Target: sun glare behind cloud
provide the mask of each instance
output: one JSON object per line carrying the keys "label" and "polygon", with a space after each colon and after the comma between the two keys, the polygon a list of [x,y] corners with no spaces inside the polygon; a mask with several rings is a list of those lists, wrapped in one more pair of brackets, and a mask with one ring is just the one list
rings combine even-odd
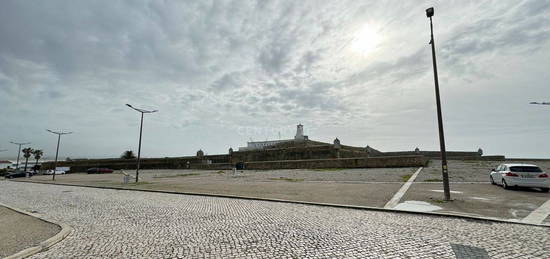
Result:
{"label": "sun glare behind cloud", "polygon": [[351,50],[365,56],[375,51],[379,46],[382,40],[382,36],[377,28],[372,24],[365,24],[355,33],[350,46]]}

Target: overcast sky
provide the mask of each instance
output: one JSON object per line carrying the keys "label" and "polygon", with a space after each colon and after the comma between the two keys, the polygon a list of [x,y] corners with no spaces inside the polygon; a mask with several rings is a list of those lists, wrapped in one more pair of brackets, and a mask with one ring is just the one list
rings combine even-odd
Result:
{"label": "overcast sky", "polygon": [[208,154],[226,153],[229,147],[246,146],[245,142],[294,137],[296,124],[302,123],[310,139],[331,142],[337,136],[343,144],[372,147],[383,151],[439,149],[428,19],[424,16],[426,7],[435,6],[434,24],[447,150],[476,150],[480,147],[488,154],[503,154],[510,157],[550,157],[550,106],[528,105],[532,101],[550,101],[550,0],[514,1],[351,1],[335,0],[297,1],[293,0],[179,1],[58,1],[2,0],[0,4],[0,100],[2,120],[0,135],[0,157],[14,158],[18,148],[8,141],[32,141],[31,147],[43,149],[48,157],[54,156],[57,138],[45,129],[74,131],[61,139],[60,157],[114,157],[129,149],[137,151],[140,115],[124,105],[129,103],[141,108],[158,109],[158,113],[145,115],[142,154],[147,157],[192,155],[200,148]]}

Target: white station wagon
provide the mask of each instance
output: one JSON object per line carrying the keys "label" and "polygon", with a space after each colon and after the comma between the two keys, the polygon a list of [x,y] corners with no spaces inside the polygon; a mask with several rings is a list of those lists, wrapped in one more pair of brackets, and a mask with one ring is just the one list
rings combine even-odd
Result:
{"label": "white station wagon", "polygon": [[538,166],[530,164],[501,164],[490,173],[490,180],[492,184],[497,185],[495,184],[501,185],[505,189],[510,189],[514,187],[525,187],[540,188],[542,192],[549,192],[550,180],[549,175],[542,170]]}

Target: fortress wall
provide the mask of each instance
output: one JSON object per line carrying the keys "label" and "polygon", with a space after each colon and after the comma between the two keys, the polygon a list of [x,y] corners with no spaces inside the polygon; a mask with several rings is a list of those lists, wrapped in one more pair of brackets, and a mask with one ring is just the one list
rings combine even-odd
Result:
{"label": "fortress wall", "polygon": [[[441,152],[439,151],[421,151],[417,152],[413,151],[400,151],[398,152],[384,152],[379,155],[384,156],[392,156],[413,155],[422,155],[431,158],[440,158],[441,156]],[[481,157],[481,156],[478,152],[460,151],[448,151],[446,152],[448,160],[449,159],[460,159],[470,157]]]}
{"label": "fortress wall", "polygon": [[427,159],[422,156],[397,156],[395,157],[384,157],[366,158],[362,157],[358,158],[323,159],[301,160],[273,161],[245,162],[245,168],[248,169],[264,170],[283,169],[293,169],[297,168],[308,169],[335,168],[373,168],[396,167],[414,167],[425,166]]}
{"label": "fortress wall", "polygon": [[278,148],[249,151],[242,151],[232,152],[231,159],[232,163],[254,161],[265,161],[288,160],[296,160],[319,159],[327,159],[336,157],[335,151],[331,145],[319,145],[317,146],[304,146],[300,147]]}
{"label": "fortress wall", "polygon": [[[140,162],[140,169],[182,169],[187,168],[189,161],[189,168],[203,168],[208,167],[207,160],[209,160],[214,167],[224,164],[229,164],[229,155],[209,155],[211,156],[198,157],[194,156],[190,157],[164,158],[142,158]],[[58,161],[57,167],[70,167],[72,172],[85,172],[87,169],[96,167],[99,168],[108,168],[116,170],[123,169],[136,169],[137,163],[137,159],[88,159],[84,160],[64,161]],[[44,162],[41,169],[46,170],[53,169],[54,165],[54,162]]]}

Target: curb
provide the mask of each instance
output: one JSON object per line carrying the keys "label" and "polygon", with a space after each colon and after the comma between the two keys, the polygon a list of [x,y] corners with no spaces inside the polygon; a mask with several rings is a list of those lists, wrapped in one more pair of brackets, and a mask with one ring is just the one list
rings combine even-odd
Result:
{"label": "curb", "polygon": [[103,189],[130,191],[137,191],[155,193],[173,194],[180,195],[189,195],[210,197],[252,200],[274,202],[307,205],[340,208],[375,211],[396,213],[433,216],[444,217],[448,217],[469,220],[488,221],[492,222],[513,224],[534,226],[550,228],[550,225],[544,224],[539,224],[523,222],[515,220],[508,220],[491,217],[476,216],[465,214],[455,214],[443,212],[428,212],[410,211],[367,206],[334,204],[330,203],[322,203],[302,201],[288,200],[271,198],[267,198],[244,196],[221,194],[187,192],[140,189],[136,188],[109,187],[103,186],[93,186],[76,184],[56,183],[22,181],[21,181],[12,181],[15,182],[22,183],[41,184],[67,186],[90,188]]}
{"label": "curb", "polygon": [[4,259],[16,259],[25,258],[43,251],[47,249],[65,238],[72,232],[73,228],[66,224],[62,223],[56,223],[45,219],[41,216],[35,213],[27,212],[23,210],[9,206],[0,202],[0,206],[2,206],[22,214],[27,215],[52,224],[57,225],[62,229],[55,235],[46,240],[41,242],[36,246],[25,249],[7,257]]}

